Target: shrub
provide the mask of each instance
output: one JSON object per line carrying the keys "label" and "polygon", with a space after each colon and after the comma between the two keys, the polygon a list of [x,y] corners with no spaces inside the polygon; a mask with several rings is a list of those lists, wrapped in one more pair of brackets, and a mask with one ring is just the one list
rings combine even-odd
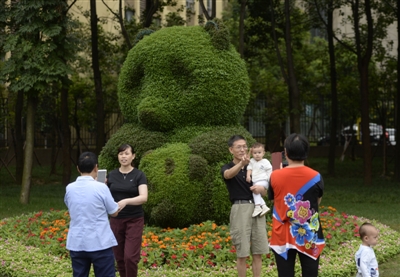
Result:
{"label": "shrub", "polygon": [[191,157],[200,161],[200,159],[192,157],[191,151],[187,144],[179,143],[174,144],[167,144],[153,151],[142,159],[141,164],[141,168],[147,176],[150,197],[144,208],[147,214],[150,215],[150,223],[158,226],[167,227],[178,227],[186,226],[193,223],[199,203],[199,198],[204,189],[201,181],[197,178],[190,180],[190,173],[189,166]]}
{"label": "shrub", "polygon": [[213,127],[207,126],[186,126],[184,127],[173,130],[174,131],[169,134],[169,141],[172,143],[178,142],[187,143],[194,138],[203,133],[212,130]]}
{"label": "shrub", "polygon": [[134,163],[138,166],[143,155],[150,150],[158,148],[166,142],[166,135],[163,133],[150,131],[136,124],[129,123],[125,124],[114,134],[103,148],[99,156],[99,164],[101,168],[105,168],[111,170],[120,166],[117,157],[117,150],[119,146],[125,143],[131,144],[136,153],[136,157]]}
{"label": "shrub", "polygon": [[186,27],[178,26],[161,29],[142,39],[131,49],[121,70],[118,87],[118,92],[120,107],[125,119],[129,122],[139,122],[148,129],[158,131],[168,131],[190,125],[207,126],[237,124],[245,109],[250,95],[249,84],[245,63],[233,47],[215,49],[213,39],[217,40],[215,45],[220,45],[227,34],[221,24],[217,32],[211,27],[212,37],[203,27],[197,26]]}
{"label": "shrub", "polygon": [[190,140],[189,145],[192,150],[192,153],[199,155],[203,157],[207,160],[209,164],[214,164],[222,161],[225,162],[232,160],[232,156],[228,149],[228,139],[233,135],[238,134],[243,136],[247,141],[249,148],[255,141],[251,134],[242,126],[239,125],[235,126],[224,126],[214,127],[211,131],[205,132]]}

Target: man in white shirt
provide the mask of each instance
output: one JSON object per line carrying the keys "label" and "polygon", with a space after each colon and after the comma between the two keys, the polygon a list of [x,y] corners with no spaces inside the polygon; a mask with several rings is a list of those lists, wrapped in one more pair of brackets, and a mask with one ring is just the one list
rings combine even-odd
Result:
{"label": "man in white shirt", "polygon": [[98,168],[97,163],[97,157],[94,153],[86,152],[80,155],[77,168],[81,175],[75,182],[71,183],[67,186],[64,201],[68,208],[71,219],[68,232],[66,248],[70,251],[74,277],[88,277],[92,263],[96,277],[115,277],[115,261],[112,249],[117,243],[109,224],[108,215],[117,216],[119,211],[119,205],[114,201],[108,188],[105,184],[96,181]]}

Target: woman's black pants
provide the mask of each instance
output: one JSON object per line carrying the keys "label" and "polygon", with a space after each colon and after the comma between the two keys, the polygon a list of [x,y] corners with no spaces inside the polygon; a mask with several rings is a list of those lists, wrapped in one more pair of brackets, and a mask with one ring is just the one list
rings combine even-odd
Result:
{"label": "woman's black pants", "polygon": [[278,270],[278,277],[295,277],[295,265],[296,255],[298,254],[302,270],[302,276],[307,277],[317,277],[318,275],[319,261],[319,257],[315,260],[304,254],[299,252],[294,249],[289,249],[288,254],[287,261],[280,255],[273,251],[275,257],[276,263]]}

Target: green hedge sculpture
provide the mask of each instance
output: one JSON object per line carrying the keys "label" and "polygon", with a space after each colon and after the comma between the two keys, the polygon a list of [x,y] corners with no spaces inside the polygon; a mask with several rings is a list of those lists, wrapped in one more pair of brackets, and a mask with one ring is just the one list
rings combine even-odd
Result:
{"label": "green hedge sculpture", "polygon": [[232,158],[228,150],[227,139],[234,134],[241,134],[247,139],[249,144],[255,142],[250,133],[239,123],[247,105],[250,93],[248,76],[244,62],[229,41],[228,32],[222,22],[217,20],[202,26],[164,28],[152,33],[146,32],[130,51],[121,70],[118,86],[118,95],[120,107],[126,122],[106,144],[99,157],[99,166],[111,170],[119,166],[116,151],[121,144],[128,143],[134,147],[137,157],[135,161],[137,167],[144,171],[148,179],[149,194],[148,201],[144,206],[146,222],[162,227],[184,227],[207,220],[214,220],[217,224],[228,223],[229,217],[230,205],[226,188],[220,173],[220,166]]}

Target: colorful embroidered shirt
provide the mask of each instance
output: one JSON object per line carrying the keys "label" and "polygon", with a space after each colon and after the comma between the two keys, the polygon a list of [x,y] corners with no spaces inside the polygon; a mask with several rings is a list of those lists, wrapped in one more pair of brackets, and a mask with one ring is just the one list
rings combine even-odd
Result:
{"label": "colorful embroidered shirt", "polygon": [[270,187],[268,191],[268,198],[274,201],[272,235],[270,241],[270,246],[273,250],[287,260],[287,251],[290,249],[295,249],[314,259],[318,258],[325,245],[318,212],[318,200],[323,194],[323,182],[322,178],[318,172],[306,166],[287,168],[273,171],[270,178]]}

